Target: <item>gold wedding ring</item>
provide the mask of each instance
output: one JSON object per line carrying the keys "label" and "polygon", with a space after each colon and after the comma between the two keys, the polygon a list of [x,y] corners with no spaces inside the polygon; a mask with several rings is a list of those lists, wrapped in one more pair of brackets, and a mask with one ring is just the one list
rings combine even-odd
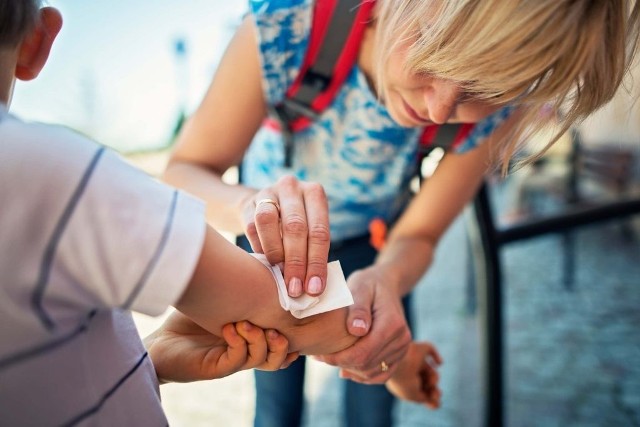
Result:
{"label": "gold wedding ring", "polygon": [[265,204],[272,204],[277,210],[279,214],[280,212],[280,207],[278,203],[274,200],[269,198],[265,198],[256,202],[256,210],[260,205]]}
{"label": "gold wedding ring", "polygon": [[380,368],[382,372],[387,372],[389,369],[389,365],[383,360],[380,364]]}

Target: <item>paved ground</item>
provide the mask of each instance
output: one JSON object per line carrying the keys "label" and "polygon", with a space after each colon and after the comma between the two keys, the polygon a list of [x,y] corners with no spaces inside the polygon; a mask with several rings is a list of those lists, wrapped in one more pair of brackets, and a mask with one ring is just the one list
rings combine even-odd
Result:
{"label": "paved ground", "polygon": [[[509,426],[640,426],[640,225],[636,219],[633,226],[638,233],[636,239],[626,239],[617,226],[611,224],[586,228],[575,232],[577,269],[574,291],[564,288],[561,274],[562,254],[559,236],[547,236],[509,246],[503,252],[506,288],[508,400],[506,404]],[[397,408],[398,426],[479,426],[481,398],[476,317],[466,312],[465,271],[460,266],[466,265],[464,221],[459,219],[441,242],[434,267],[417,288],[417,339],[429,339],[438,345],[445,359],[442,369],[443,409],[431,412],[416,405],[404,403]],[[162,387],[163,400],[172,426],[250,426],[253,413],[253,380],[250,373],[241,373],[222,380],[196,384],[170,384]],[[314,362],[309,373],[306,395],[309,405],[304,424],[308,427],[339,427],[339,391],[335,369]],[[137,317],[143,333],[160,320]]]}

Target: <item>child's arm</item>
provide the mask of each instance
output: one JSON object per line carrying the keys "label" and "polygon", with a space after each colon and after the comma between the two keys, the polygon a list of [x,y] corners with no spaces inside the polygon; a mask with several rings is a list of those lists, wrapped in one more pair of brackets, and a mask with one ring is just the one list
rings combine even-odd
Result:
{"label": "child's arm", "polygon": [[293,362],[299,354],[324,354],[344,350],[358,339],[348,333],[345,326],[346,308],[339,309],[298,320],[280,306],[276,284],[270,271],[259,261],[230,242],[211,228],[207,227],[203,246],[194,272],[183,294],[175,305],[177,309],[158,330],[144,340],[160,382],[184,382],[220,378],[241,370],[254,368],[266,370],[276,370]]}
{"label": "child's arm", "polygon": [[412,342],[406,355],[399,364],[394,374],[386,383],[387,389],[398,398],[423,404],[431,409],[436,409],[440,406],[441,392],[438,386],[439,376],[436,368],[443,363],[440,355],[432,344],[425,342]]}
{"label": "child's arm", "polygon": [[220,336],[224,324],[246,320],[263,329],[277,329],[289,342],[289,352],[299,352],[303,354],[324,354],[331,353],[347,348],[358,339],[346,331],[346,308],[331,311],[298,320],[280,306],[276,285],[270,271],[262,263],[231,243],[208,226],[202,251],[194,273],[186,290],[176,304],[176,308],[215,335]]}

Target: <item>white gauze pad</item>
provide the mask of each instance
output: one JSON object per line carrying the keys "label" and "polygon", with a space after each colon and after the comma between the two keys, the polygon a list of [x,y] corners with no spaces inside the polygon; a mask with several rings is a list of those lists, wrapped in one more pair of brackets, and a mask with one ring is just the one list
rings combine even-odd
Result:
{"label": "white gauze pad", "polygon": [[281,268],[276,265],[271,265],[264,254],[260,254],[252,253],[251,255],[260,261],[271,271],[277,286],[280,304],[284,310],[290,311],[293,316],[299,319],[340,308],[348,306],[354,303],[353,298],[347,284],[341,267],[339,261],[334,261],[327,264],[327,280],[325,290],[321,295],[315,297],[305,294],[297,298],[293,298],[288,295]]}

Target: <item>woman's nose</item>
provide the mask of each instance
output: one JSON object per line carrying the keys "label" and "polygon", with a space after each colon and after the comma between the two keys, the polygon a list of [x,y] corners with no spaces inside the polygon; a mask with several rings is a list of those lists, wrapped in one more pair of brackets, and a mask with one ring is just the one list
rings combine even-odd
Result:
{"label": "woman's nose", "polygon": [[442,124],[447,122],[454,112],[461,90],[456,83],[449,80],[439,79],[435,78],[432,82],[428,89],[425,91],[426,103],[428,110],[430,120],[437,124]]}

